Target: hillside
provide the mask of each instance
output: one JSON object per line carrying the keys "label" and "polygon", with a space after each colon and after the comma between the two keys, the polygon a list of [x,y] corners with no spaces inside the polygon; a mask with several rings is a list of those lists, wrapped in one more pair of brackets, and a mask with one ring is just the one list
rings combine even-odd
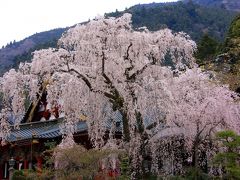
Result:
{"label": "hillside", "polygon": [[[122,14],[127,12],[132,14],[133,26],[136,28],[144,26],[148,27],[152,31],[158,30],[161,28],[167,27],[177,32],[179,31],[183,31],[189,34],[195,41],[199,41],[204,34],[206,33],[218,40],[224,41],[223,40],[230,24],[234,17],[236,13],[234,12],[219,8],[205,7],[191,3],[175,2],[170,3],[155,3],[139,5],[134,6],[121,12],[117,11],[115,12],[104,14],[108,17],[111,16],[121,16]],[[31,54],[34,50],[51,47],[56,47],[57,41],[63,33],[67,28],[62,28],[44,32],[38,33],[27,38],[21,41],[12,43],[8,45],[4,48],[0,49],[0,76],[9,69],[17,66],[19,62],[26,61],[31,59]]]}
{"label": "hillside", "polygon": [[116,11],[116,12],[106,14],[107,17],[112,16],[116,17],[120,16],[124,13],[132,13],[133,26],[136,28],[140,27],[145,26],[150,30],[154,31],[162,28],[167,27],[177,32],[179,31],[183,31],[187,33],[196,41],[197,41],[206,33],[215,38],[219,40],[223,40],[230,24],[234,17],[236,13],[234,12],[219,8],[206,7],[191,3],[175,2],[177,3],[157,3],[138,5],[132,7],[121,12]]}
{"label": "hillside", "polygon": [[235,17],[230,26],[224,42],[223,43],[219,43],[207,35],[203,36],[201,40],[198,45],[198,52],[196,53],[196,57],[199,64],[203,69],[216,71],[217,78],[225,84],[229,84],[231,89],[236,91],[240,94],[240,14]]}
{"label": "hillside", "polygon": [[[234,20],[231,25],[224,44],[223,50],[221,55],[219,55],[217,65],[219,71],[222,75],[223,81],[226,83],[230,84],[230,87],[240,93],[240,15],[238,15]],[[222,70],[225,69],[225,71]]]}
{"label": "hillside", "polygon": [[[238,11],[239,13],[240,9],[240,1],[238,0],[190,0],[193,2],[201,5],[213,7],[219,7],[229,10],[234,11]],[[189,0],[184,0],[185,2],[189,2]]]}
{"label": "hillside", "polygon": [[38,49],[51,47],[55,47],[57,43],[57,40],[61,37],[62,33],[68,28],[58,28],[60,29],[56,29],[44,32],[38,33],[35,34],[26,38],[25,39],[18,42],[12,42],[0,50],[0,65],[1,63],[0,70],[0,75],[2,75],[8,69],[16,66],[20,60],[23,61],[27,60],[31,58],[31,54],[34,50]]}

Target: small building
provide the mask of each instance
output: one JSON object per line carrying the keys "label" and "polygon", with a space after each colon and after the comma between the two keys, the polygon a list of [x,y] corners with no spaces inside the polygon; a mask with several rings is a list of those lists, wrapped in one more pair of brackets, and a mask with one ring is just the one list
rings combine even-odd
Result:
{"label": "small building", "polygon": [[[42,167],[44,160],[43,152],[48,149],[55,144],[59,144],[62,138],[60,127],[63,118],[58,119],[50,120],[46,121],[42,121],[27,123],[20,124],[19,129],[14,129],[12,125],[11,128],[12,130],[10,135],[7,139],[7,144],[0,147],[0,179],[8,179],[9,175],[8,168],[9,170],[9,160],[13,157],[15,164],[14,169],[20,170],[25,169],[29,169],[38,170],[42,169]],[[77,124],[76,132],[74,136],[75,141],[82,144],[88,148],[90,147],[90,143],[88,138],[87,127],[86,122],[82,121]]]}
{"label": "small building", "polygon": [[[58,109],[48,110],[45,95],[39,100],[37,105],[31,104],[27,111],[18,128],[14,128],[14,125],[11,126],[11,132],[7,139],[7,144],[3,146],[0,145],[0,179],[9,179],[9,160],[14,158],[14,169],[20,170],[27,169],[32,169],[41,172],[42,167],[45,161],[43,152],[55,145],[59,144],[62,140],[61,125],[65,117],[59,117]],[[75,142],[81,144],[87,148],[91,148],[91,144],[88,135],[88,127],[86,121],[79,121],[76,127],[75,134],[73,135]],[[120,122],[119,127],[117,131],[119,132],[119,137],[121,137]],[[9,123],[13,124],[14,119],[9,118]],[[110,123],[106,129],[106,133],[110,127]],[[32,116],[31,120],[28,119]]]}

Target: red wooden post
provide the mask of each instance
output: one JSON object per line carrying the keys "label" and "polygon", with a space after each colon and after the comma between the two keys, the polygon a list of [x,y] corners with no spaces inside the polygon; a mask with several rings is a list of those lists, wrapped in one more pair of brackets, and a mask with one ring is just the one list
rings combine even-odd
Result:
{"label": "red wooden post", "polygon": [[28,162],[25,158],[24,163],[24,169],[28,169]]}
{"label": "red wooden post", "polygon": [[42,159],[43,158],[39,157],[37,159],[37,171],[40,175],[42,172]]}
{"label": "red wooden post", "polygon": [[16,163],[16,170],[19,170],[19,161],[20,159],[18,155],[15,159]]}

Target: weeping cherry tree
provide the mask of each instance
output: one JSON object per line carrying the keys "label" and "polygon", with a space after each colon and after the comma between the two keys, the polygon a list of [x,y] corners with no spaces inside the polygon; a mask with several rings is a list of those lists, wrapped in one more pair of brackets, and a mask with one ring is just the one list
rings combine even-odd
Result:
{"label": "weeping cherry tree", "polygon": [[[102,18],[91,21],[84,25],[79,25],[67,31],[58,42],[59,47],[55,49],[47,49],[36,51],[31,62],[20,65],[18,70],[10,70],[0,80],[0,89],[2,93],[5,106],[0,115],[1,121],[1,128],[0,137],[4,140],[9,135],[10,131],[7,119],[9,113],[14,114],[16,128],[25,112],[24,103],[28,98],[36,104],[43,90],[47,90],[47,100],[50,106],[61,104],[61,111],[65,117],[61,128],[64,138],[74,143],[71,139],[76,127],[75,126],[82,116],[87,118],[89,136],[95,148],[112,147],[124,147],[129,152],[133,169],[141,172],[142,167],[141,163],[146,155],[146,148],[152,148],[152,158],[157,157],[159,147],[164,147],[161,140],[168,136],[183,136],[186,144],[191,149],[197,148],[201,139],[210,136],[212,132],[226,128],[232,128],[238,132],[239,108],[238,97],[227,88],[210,81],[210,77],[197,69],[193,55],[197,45],[184,32],[174,33],[168,29],[151,32],[144,28],[135,31],[131,26],[131,14],[125,14],[120,18]],[[112,126],[115,126],[114,117],[117,113],[121,113],[123,137],[120,144],[110,137],[106,143],[103,137],[106,131],[106,119],[112,119]]]}

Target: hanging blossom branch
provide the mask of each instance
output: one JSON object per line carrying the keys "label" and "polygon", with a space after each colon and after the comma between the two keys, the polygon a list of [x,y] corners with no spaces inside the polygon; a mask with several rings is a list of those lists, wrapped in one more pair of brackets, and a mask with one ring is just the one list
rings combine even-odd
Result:
{"label": "hanging blossom branch", "polygon": [[131,140],[130,139],[130,135],[129,124],[127,116],[127,110],[124,106],[124,99],[120,94],[116,87],[113,84],[109,77],[106,75],[105,70],[105,61],[106,59],[104,51],[102,51],[102,76],[104,77],[105,81],[106,84],[107,82],[109,89],[110,87],[110,92],[113,94],[105,94],[105,96],[109,98],[110,96],[110,101],[113,105],[113,107],[120,111],[122,113],[123,119],[123,129],[124,139],[127,141]]}

